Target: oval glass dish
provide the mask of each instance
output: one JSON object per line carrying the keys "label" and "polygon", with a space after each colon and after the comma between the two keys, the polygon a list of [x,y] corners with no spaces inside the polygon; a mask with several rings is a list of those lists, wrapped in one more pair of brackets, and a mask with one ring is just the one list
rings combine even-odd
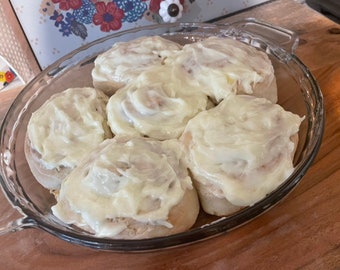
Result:
{"label": "oval glass dish", "polygon": [[[0,228],[0,235],[28,228],[36,228],[44,230],[61,239],[77,244],[97,249],[119,251],[144,251],[161,249],[188,244],[222,234],[250,221],[282,200],[300,181],[310,166],[319,149],[321,143],[324,125],[324,114],[322,94],[314,78],[302,62],[293,54],[298,42],[298,38],[293,32],[251,19],[225,25],[193,23],[182,23],[158,25],[134,29],[109,36],[86,45],[64,57],[43,71],[25,87],[15,100],[2,123],[0,137],[0,155],[1,175],[0,180],[4,193],[11,204],[22,216],[15,220],[5,213],[0,213],[7,224]],[[299,132],[300,138],[294,160],[295,170],[285,182],[259,202],[230,216],[221,218],[210,216],[201,212],[195,225],[188,231],[170,236],[141,240],[115,240],[95,237],[89,233],[63,223],[52,215],[51,206],[55,204],[54,196],[33,178],[24,155],[24,141],[27,125],[32,112],[36,110],[53,94],[64,90],[70,87],[79,87],[92,86],[91,72],[94,60],[98,54],[107,50],[117,41],[127,41],[142,36],[159,35],[163,37],[183,44],[193,42],[214,35],[233,38],[257,48],[267,53],[273,64],[277,81],[279,97],[279,104],[287,110],[305,117]]]}

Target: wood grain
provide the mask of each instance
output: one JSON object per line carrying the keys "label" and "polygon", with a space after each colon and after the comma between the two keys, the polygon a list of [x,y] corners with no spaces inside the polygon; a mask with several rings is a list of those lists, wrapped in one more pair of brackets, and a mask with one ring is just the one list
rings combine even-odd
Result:
{"label": "wood grain", "polygon": [[[340,269],[340,144],[340,35],[332,33],[331,29],[339,29],[340,26],[310,9],[306,5],[290,0],[278,0],[222,20],[226,22],[245,17],[253,17],[288,28],[299,33],[301,43],[295,53],[309,68],[319,83],[325,99],[326,117],[325,133],[321,148],[312,166],[296,189],[280,204],[251,222],[222,236],[184,247],[149,253],[132,254],[95,251],[65,242],[37,229],[27,229],[23,231],[1,236],[0,269],[82,269],[230,269]],[[16,92],[0,92],[0,120],[14,96]],[[0,197],[1,203],[5,203],[5,199]]]}

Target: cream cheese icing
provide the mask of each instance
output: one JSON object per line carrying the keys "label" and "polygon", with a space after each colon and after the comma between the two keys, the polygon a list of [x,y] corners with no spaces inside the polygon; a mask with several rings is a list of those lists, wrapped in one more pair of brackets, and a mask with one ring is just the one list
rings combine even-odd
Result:
{"label": "cream cheese icing", "polygon": [[[120,87],[133,80],[142,72],[148,69],[152,66],[158,66],[162,65],[164,61],[173,51],[180,50],[181,46],[176,43],[158,36],[151,36],[149,37],[142,37],[126,42],[118,42],[113,45],[112,48],[98,56],[95,61],[95,65],[92,71],[92,76],[95,87],[105,87],[101,90],[107,91],[112,93]],[[113,81],[116,84],[112,85]],[[111,86],[115,89],[110,89]]]}
{"label": "cream cheese icing", "polygon": [[214,108],[200,113],[189,122],[181,138],[182,142],[186,145],[189,164],[195,180],[204,185],[212,186],[211,190],[218,197],[224,197],[232,204],[238,206],[246,206],[251,205],[263,198],[285,180],[294,170],[292,156],[295,146],[291,139],[298,131],[303,118],[290,112],[285,111],[281,106],[272,103],[266,99],[245,95],[231,95]]}
{"label": "cream cheese icing", "polygon": [[266,98],[275,103],[277,102],[277,89],[273,66],[270,60],[266,54],[254,48],[239,41],[228,38],[213,36],[197,42],[184,45],[182,50],[174,51],[165,61],[166,64],[171,64],[176,66],[189,78],[193,81],[196,81],[197,87],[217,102],[219,102],[224,98],[231,94],[247,94]]}
{"label": "cream cheese icing", "polygon": [[41,156],[40,161],[46,169],[52,169],[64,167],[74,168],[84,156],[95,148],[106,138],[112,137],[110,130],[107,124],[106,114],[105,110],[108,99],[108,97],[100,91],[90,88],[70,88],[62,92],[54,95],[48,100],[36,111],[32,115],[27,127],[27,135],[31,146]]}
{"label": "cream cheese icing", "polygon": [[[57,204],[51,208],[53,213],[66,223],[74,224],[92,232],[99,237],[115,237],[126,229],[131,221],[172,228],[173,224],[169,220],[169,212],[183,197],[186,189],[193,189],[187,170],[188,165],[196,181],[196,189],[200,186],[208,187],[210,193],[219,198],[226,198],[230,211],[236,211],[242,207],[254,204],[284,181],[294,170],[292,159],[295,145],[290,139],[297,134],[302,118],[286,111],[277,104],[277,90],[273,67],[267,55],[247,45],[229,38],[211,37],[195,43],[183,46],[156,36],[117,43],[108,51],[98,56],[92,73],[93,83],[104,87],[110,97],[92,88],[70,89],[55,96],[33,114],[28,126],[28,133],[32,146],[42,157],[42,162],[46,168],[76,167],[62,184],[56,194]],[[186,162],[183,157],[182,146],[175,138],[179,138],[186,148]],[[106,122],[117,137],[101,142],[112,135]],[[209,97],[218,105],[212,110]]]}
{"label": "cream cheese icing", "polygon": [[170,65],[165,65],[160,67],[156,67],[144,72],[133,82],[118,90],[115,94],[110,97],[107,107],[108,119],[109,126],[114,134],[142,135],[162,140],[176,138],[180,136],[183,131],[188,120],[195,116],[199,112],[206,109],[207,105],[207,96],[193,86],[183,73],[178,73],[176,69]]}
{"label": "cream cheese icing", "polygon": [[171,208],[178,204],[183,197],[186,189],[193,189],[183,157],[183,152],[177,140],[158,141],[139,137],[132,138],[124,137],[116,137],[107,140],[81,164],[64,180],[57,198],[57,204],[52,207],[53,214],[67,223],[74,223],[89,226],[96,236],[103,237],[114,237],[128,227],[125,219],[130,219],[139,222],[161,226],[172,227],[168,220],[168,216]]}

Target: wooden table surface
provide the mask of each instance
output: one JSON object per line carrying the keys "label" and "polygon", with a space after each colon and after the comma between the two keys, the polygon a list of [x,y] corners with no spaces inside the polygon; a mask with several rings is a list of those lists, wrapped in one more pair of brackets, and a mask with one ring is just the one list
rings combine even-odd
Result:
{"label": "wooden table surface", "polygon": [[[282,202],[269,211],[247,224],[224,235],[189,246],[149,253],[133,254],[106,252],[91,250],[65,242],[37,229],[27,229],[0,237],[0,269],[199,269],[340,269],[340,26],[312,10],[300,1],[286,0],[277,0],[246,11],[223,20],[227,22],[246,17],[253,17],[293,30],[299,34],[301,42],[295,54],[306,64],[316,78],[323,92],[326,111],[326,122],[324,138],[321,148],[312,166],[296,189]],[[11,90],[0,93],[0,121],[2,120],[7,109],[18,91]],[[5,198],[0,194],[0,205],[7,204]]]}

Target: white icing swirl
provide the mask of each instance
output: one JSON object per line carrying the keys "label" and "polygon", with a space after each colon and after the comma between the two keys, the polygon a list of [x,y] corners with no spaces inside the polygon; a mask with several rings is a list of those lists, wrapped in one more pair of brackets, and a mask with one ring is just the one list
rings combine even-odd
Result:
{"label": "white icing swirl", "polygon": [[158,36],[152,36],[148,37],[142,37],[126,42],[118,42],[114,44],[112,48],[98,56],[95,61],[95,65],[92,71],[92,77],[95,85],[99,83],[107,83],[114,82],[121,83],[117,86],[122,86],[133,80],[142,72],[148,69],[152,66],[159,66],[163,64],[164,59],[174,51],[182,49],[180,45],[176,43]]}
{"label": "white icing swirl", "polygon": [[[223,196],[231,203],[238,206],[245,206],[252,205],[273,190],[287,178],[293,172],[292,154],[294,150],[294,144],[291,140],[292,135],[297,134],[302,118],[290,112],[285,111],[282,107],[263,98],[257,98],[246,95],[232,95],[210,110],[202,112],[189,121],[181,139],[187,146],[189,163],[195,179],[204,185],[208,184],[223,192]],[[218,198],[222,194],[215,194]]]}
{"label": "white icing swirl", "polygon": [[41,155],[41,161],[45,168],[50,169],[59,168],[63,166],[72,168],[76,166],[80,160],[96,147],[100,143],[105,139],[112,136],[106,120],[106,106],[108,99],[106,95],[99,91],[92,88],[71,88],[54,95],[49,99],[36,111],[32,115],[28,124],[27,130],[27,134],[32,148]]}
{"label": "white icing swirl", "polygon": [[128,218],[143,223],[172,227],[168,220],[168,215],[172,207],[178,204],[183,197],[186,189],[192,189],[192,183],[183,159],[183,153],[177,140],[158,141],[140,137],[132,138],[115,137],[106,141],[69,175],[62,184],[57,200],[57,204],[52,207],[53,214],[65,222],[87,225],[100,237],[113,237],[123,231],[127,226],[124,219]]}
{"label": "white icing swirl", "polygon": [[260,97],[264,97],[275,103],[277,102],[277,90],[273,67],[270,60],[266,54],[250,46],[229,38],[222,38],[214,36],[191,44],[187,44],[183,46],[182,50],[176,51],[166,59],[166,64],[176,65],[190,79],[197,82],[197,87],[201,89],[209,96],[218,102],[224,98],[231,94],[248,94]]}
{"label": "white icing swirl", "polygon": [[179,73],[171,66],[162,66],[159,68],[153,68],[143,73],[133,82],[120,89],[110,98],[107,106],[108,122],[113,133],[118,134],[139,135],[143,135],[161,140],[175,138],[179,137],[183,131],[188,120],[194,116],[199,112],[206,109],[207,103],[207,96],[193,87],[186,78]]}

